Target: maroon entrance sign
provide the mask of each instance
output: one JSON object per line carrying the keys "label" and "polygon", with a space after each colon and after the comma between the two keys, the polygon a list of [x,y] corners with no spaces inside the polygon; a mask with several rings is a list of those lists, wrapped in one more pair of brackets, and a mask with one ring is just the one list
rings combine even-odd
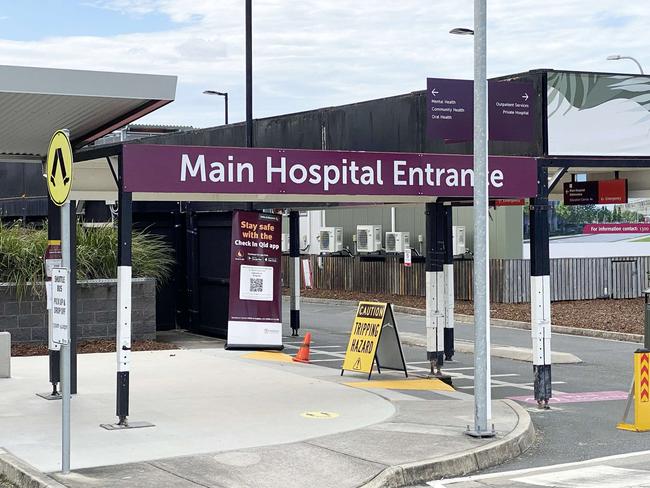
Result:
{"label": "maroon entrance sign", "polygon": [[[124,190],[131,192],[174,193],[210,193],[264,195],[296,195],[329,196],[333,195],[419,197],[471,197],[473,193],[473,156],[464,155],[303,150],[126,144],[123,150]],[[498,198],[524,198],[536,195],[537,167],[535,158],[491,156],[489,160],[489,195]]]}

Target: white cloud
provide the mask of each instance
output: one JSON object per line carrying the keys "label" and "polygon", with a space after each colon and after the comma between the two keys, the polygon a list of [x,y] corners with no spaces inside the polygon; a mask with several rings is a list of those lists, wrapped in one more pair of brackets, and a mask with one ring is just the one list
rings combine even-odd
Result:
{"label": "white cloud", "polygon": [[[472,78],[472,39],[447,34],[455,26],[472,26],[472,0],[357,0],[353,2],[319,0],[254,0],[254,113],[259,117],[388,96],[424,88],[426,76]],[[180,76],[177,101],[147,119],[152,122],[205,126],[220,123],[220,100],[200,95],[205,88],[227,91],[231,94],[231,120],[242,120],[244,112],[244,1],[238,0],[89,0],[94,6],[136,15],[165,14],[177,25],[163,32],[126,34],[109,37],[61,37],[28,42],[0,40],[0,63],[172,74]],[[606,55],[619,52],[637,57],[650,70],[650,58],[647,54],[649,10],[645,0],[616,1],[536,0],[494,0],[489,3],[489,74],[493,76],[539,68],[554,68],[605,71],[635,71],[633,63],[604,61]]]}

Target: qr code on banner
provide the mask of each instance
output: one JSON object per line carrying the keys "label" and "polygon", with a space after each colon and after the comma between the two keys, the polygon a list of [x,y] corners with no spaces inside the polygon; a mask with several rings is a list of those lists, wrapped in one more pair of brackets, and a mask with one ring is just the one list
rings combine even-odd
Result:
{"label": "qr code on banner", "polygon": [[249,289],[249,291],[255,293],[259,293],[263,292],[263,279],[261,278],[250,278]]}

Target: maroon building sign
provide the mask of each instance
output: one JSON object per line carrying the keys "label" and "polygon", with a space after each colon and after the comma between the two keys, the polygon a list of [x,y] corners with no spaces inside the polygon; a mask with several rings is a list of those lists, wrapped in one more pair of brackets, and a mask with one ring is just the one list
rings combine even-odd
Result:
{"label": "maroon building sign", "polygon": [[[126,144],[123,150],[124,190],[131,192],[204,193],[266,195],[312,195],[316,197],[328,195],[375,196],[398,197],[472,197],[474,183],[473,156],[461,155],[274,149]],[[489,194],[496,198],[524,198],[536,195],[537,168],[535,158],[490,156],[489,161]]]}

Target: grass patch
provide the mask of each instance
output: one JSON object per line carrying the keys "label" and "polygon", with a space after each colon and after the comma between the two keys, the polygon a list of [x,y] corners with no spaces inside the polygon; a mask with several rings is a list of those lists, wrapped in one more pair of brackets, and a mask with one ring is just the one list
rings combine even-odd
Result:
{"label": "grass patch", "polygon": [[650,236],[647,236],[639,238],[633,240],[632,242],[650,242]]}
{"label": "grass patch", "polygon": [[16,484],[11,483],[4,475],[0,474],[0,488],[18,488]]}

